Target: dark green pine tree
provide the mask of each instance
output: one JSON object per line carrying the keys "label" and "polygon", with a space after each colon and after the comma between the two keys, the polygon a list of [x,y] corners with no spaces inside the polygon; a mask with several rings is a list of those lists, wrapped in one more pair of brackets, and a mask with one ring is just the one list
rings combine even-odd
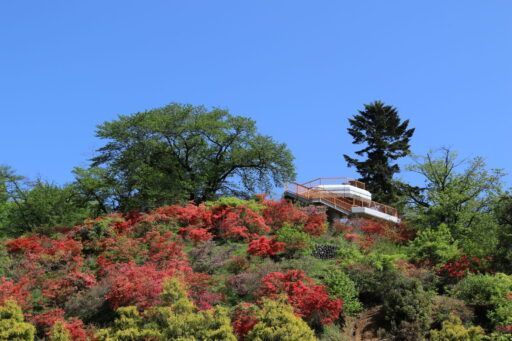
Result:
{"label": "dark green pine tree", "polygon": [[414,128],[408,129],[409,120],[401,121],[396,108],[386,105],[379,100],[364,106],[365,110],[361,111],[351,119],[349,119],[350,126],[347,131],[353,138],[353,144],[366,144],[366,147],[356,152],[358,156],[367,157],[363,161],[346,155],[344,157],[349,167],[355,166],[361,176],[359,180],[366,183],[366,187],[372,194],[375,201],[391,205],[396,203],[398,191],[392,180],[394,175],[400,171],[400,167],[392,162],[410,153],[410,147],[409,142],[414,132]]}

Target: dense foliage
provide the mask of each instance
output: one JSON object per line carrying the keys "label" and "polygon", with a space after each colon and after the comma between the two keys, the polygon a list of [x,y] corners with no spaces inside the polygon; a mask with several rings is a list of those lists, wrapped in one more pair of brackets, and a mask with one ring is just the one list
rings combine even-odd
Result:
{"label": "dense foliage", "polygon": [[[327,229],[326,213],[310,207],[302,208],[285,201],[272,201],[263,196],[251,201],[229,198],[197,205],[192,203],[161,207],[151,211],[106,215],[66,227],[58,227],[8,240],[3,243],[0,266],[4,276],[0,282],[0,303],[6,311],[0,324],[15,326],[0,331],[6,333],[18,333],[27,340],[46,338],[50,340],[124,340],[129,334],[131,339],[172,340],[279,340],[286,334],[289,340],[341,337],[343,324],[365,309],[376,309],[381,316],[380,333],[397,340],[442,339],[452,334],[476,339],[484,334],[481,328],[469,326],[473,322],[500,337],[507,337],[512,325],[512,281],[509,275],[491,272],[495,263],[466,257],[447,227],[419,231],[415,237],[406,228],[357,218]],[[315,259],[310,254],[314,244],[338,245],[337,257],[333,259]]]}
{"label": "dense foliage", "polygon": [[[398,168],[389,162],[407,154],[413,129],[407,129],[407,121],[401,122],[395,109],[376,101],[351,121],[351,131],[356,143],[368,142],[368,147],[357,153],[369,155],[368,162],[348,158],[368,181],[368,188],[385,201],[399,200],[402,217],[400,225],[358,217],[327,221],[327,209],[251,195],[294,177],[290,153],[284,146],[256,133],[253,121],[229,115],[226,111],[177,104],[108,122],[99,127],[98,134],[108,140],[89,169],[75,169],[76,181],[61,187],[42,180],[28,181],[6,166],[0,169],[0,340],[110,341],[217,340],[473,340],[512,341],[512,196],[502,188],[502,170],[487,170],[481,157],[459,162],[455,153],[445,148],[417,157],[408,170],[419,173],[425,181],[421,188],[391,180]],[[230,192],[238,197],[219,197]]]}
{"label": "dense foliage", "polygon": [[218,108],[209,110],[202,106],[185,105],[174,103],[164,107],[129,115],[122,115],[116,120],[98,125],[97,136],[107,141],[106,145],[99,149],[89,170],[77,169],[77,182],[82,193],[96,200],[101,199],[104,206],[114,201],[117,209],[123,210],[153,208],[182,200],[192,200],[199,203],[224,195],[247,196],[248,193],[267,192],[274,186],[279,186],[295,178],[292,154],[284,144],[275,142],[271,137],[259,134],[254,121],[248,118],[232,115],[226,110]]}

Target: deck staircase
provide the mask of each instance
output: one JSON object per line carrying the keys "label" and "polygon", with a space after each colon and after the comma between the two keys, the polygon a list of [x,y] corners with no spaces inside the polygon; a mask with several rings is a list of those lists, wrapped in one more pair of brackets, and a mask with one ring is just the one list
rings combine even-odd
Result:
{"label": "deck staircase", "polygon": [[[395,208],[370,200],[371,194],[365,190],[365,184],[356,180],[344,177],[342,178],[319,178],[303,184],[291,183],[285,183],[284,197],[300,201],[306,204],[324,205],[329,209],[333,210],[343,216],[348,216],[359,215],[383,220],[395,223],[399,223],[400,219]],[[368,193],[368,195],[361,195],[362,191]]]}

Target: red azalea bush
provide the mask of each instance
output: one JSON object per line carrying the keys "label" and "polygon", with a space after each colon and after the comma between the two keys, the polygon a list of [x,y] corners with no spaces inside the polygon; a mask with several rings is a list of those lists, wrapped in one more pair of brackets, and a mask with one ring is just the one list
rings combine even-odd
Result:
{"label": "red azalea bush", "polygon": [[153,265],[136,266],[134,262],[130,263],[117,267],[111,267],[108,274],[112,287],[110,291],[106,296],[107,301],[111,304],[112,308],[116,309],[122,306],[135,305],[141,310],[147,309],[152,306],[160,302],[160,294],[162,290],[162,282],[167,277],[172,277],[175,273],[175,269],[159,270]]}
{"label": "red azalea bush", "polygon": [[78,241],[66,237],[52,240],[45,236],[34,236],[7,241],[6,245],[8,252],[14,255],[21,255],[32,263],[37,263],[41,266],[44,266],[48,269],[60,268],[66,265],[74,265],[78,267],[82,265],[82,244]]}
{"label": "red azalea bush", "polygon": [[31,235],[25,238],[23,237],[12,240],[7,241],[5,244],[8,252],[14,255],[14,254],[37,253],[41,252],[43,248],[43,244],[51,240],[45,236],[41,237],[36,235]]}
{"label": "red azalea bush", "polygon": [[184,206],[174,205],[158,208],[151,212],[158,214],[162,217],[164,216],[167,217],[181,227],[194,226],[198,227],[207,225],[211,224],[211,215],[208,211],[206,205],[196,205],[189,203]]}
{"label": "red azalea bush", "polygon": [[358,235],[360,234],[354,233],[348,233],[350,234],[345,234],[344,237],[347,241],[353,242],[358,241],[360,236]]}
{"label": "red azalea bush", "polygon": [[330,299],[329,295],[324,285],[317,285],[301,271],[297,270],[291,270],[286,273],[276,272],[269,273],[262,280],[262,285],[260,289],[260,295],[276,299],[282,294],[286,294],[288,301],[294,308],[296,313],[308,321],[319,321],[324,324],[331,324],[334,320],[338,318],[343,306],[343,301],[339,299]]}
{"label": "red azalea bush", "polygon": [[233,314],[232,319],[232,326],[235,333],[240,340],[244,340],[248,333],[253,329],[254,325],[258,323],[255,310],[256,306],[254,304],[242,302],[236,308]]}
{"label": "red azalea bush", "polygon": [[106,299],[114,309],[124,306],[135,305],[142,311],[160,303],[160,294],[162,291],[162,284],[166,277],[180,276],[188,288],[190,297],[192,298],[199,309],[210,309],[215,302],[219,301],[221,297],[208,289],[213,285],[210,275],[195,273],[188,266],[182,267],[178,266],[161,269],[150,263],[140,266],[136,266],[134,262],[126,264],[117,265],[110,268],[107,278],[111,285],[110,291],[106,294]]}
{"label": "red azalea bush", "polygon": [[404,224],[393,224],[375,220],[358,218],[360,219],[354,219],[350,221],[350,225],[345,225],[341,224],[337,228],[341,231],[347,233],[351,233],[355,230],[359,231],[368,236],[371,236],[373,239],[378,238],[382,238],[396,243],[414,239],[415,231],[409,228]]}
{"label": "red azalea bush", "polygon": [[78,272],[71,272],[61,277],[54,278],[50,278],[44,281],[42,287],[42,291],[43,297],[47,298],[55,306],[63,306],[72,296],[80,293],[87,289],[92,287],[97,284],[95,276],[91,274]]}
{"label": "red azalea bush", "polygon": [[261,236],[261,237],[250,242],[247,251],[247,253],[254,255],[263,256],[272,256],[285,251],[286,244],[282,242],[278,242],[274,237],[274,239],[270,239],[265,236]]}
{"label": "red azalea bush", "polygon": [[139,239],[132,238],[126,235],[116,235],[112,237],[107,237],[100,240],[97,242],[98,247],[96,251],[99,255],[96,260],[100,270],[101,275],[107,272],[108,268],[117,263],[127,263],[136,259],[143,254],[145,248]]}
{"label": "red azalea bush", "polygon": [[304,227],[303,232],[307,233],[313,236],[318,237],[325,233],[327,230],[327,219],[326,210],[315,206],[308,206],[300,210],[306,214],[307,218]]}
{"label": "red azalea bush", "polygon": [[290,202],[283,199],[279,201],[269,200],[263,198],[262,202],[266,208],[262,211],[262,215],[265,220],[265,222],[275,230],[278,230],[286,224],[293,225],[304,225],[307,220],[307,215],[302,211]]}
{"label": "red azalea bush", "polygon": [[64,328],[67,329],[70,334],[70,337],[72,341],[88,341],[92,339],[91,335],[89,335],[85,329],[85,327],[83,321],[79,319],[75,318],[71,318],[70,320],[65,322],[64,324]]}
{"label": "red azalea bush", "polygon": [[64,321],[64,317],[65,313],[61,308],[56,308],[54,309],[48,310],[41,313],[32,317],[31,321],[34,325],[38,334],[43,335],[48,335],[53,325],[58,321]]}
{"label": "red azalea bush", "polygon": [[506,334],[512,334],[512,325],[506,325],[504,326],[496,326],[496,330],[501,333]]}
{"label": "red azalea bush", "polygon": [[362,223],[360,229],[366,234],[383,236],[385,231],[385,226],[383,223],[372,220],[370,220],[364,219]]}
{"label": "red azalea bush", "polygon": [[471,257],[467,255],[461,255],[456,259],[449,262],[441,266],[441,267],[438,271],[439,276],[445,278],[455,280],[459,280],[467,276],[468,273],[476,274],[477,273],[485,272],[486,265],[485,263],[491,259],[483,259],[475,257]]}
{"label": "red azalea bush", "polygon": [[[249,240],[260,234],[268,233],[270,230],[261,216],[245,205],[241,205],[236,207],[226,206],[217,206],[210,208],[202,205],[196,206],[189,204],[185,208],[179,209],[175,206],[170,207],[170,211],[176,211],[181,213],[181,218],[178,219],[180,226],[179,234],[185,239],[189,239],[193,241],[195,245],[202,241],[206,241],[214,237],[220,239],[243,240]],[[188,211],[196,212],[200,218],[194,218],[189,214],[184,213]]]}
{"label": "red azalea bush", "polygon": [[215,284],[211,276],[206,274],[196,273],[191,273],[186,275],[186,276],[183,280],[189,292],[189,296],[194,302],[198,309],[205,310],[213,308],[213,305],[221,301],[223,297],[220,295],[211,291],[210,288]]}
{"label": "red azalea bush", "polygon": [[29,309],[31,306],[29,302],[29,298],[30,292],[27,287],[29,287],[30,282],[28,278],[24,278],[20,281],[16,282],[10,281],[3,277],[0,283],[0,305],[9,300],[13,300],[17,302],[24,310]]}
{"label": "red azalea bush", "polygon": [[172,241],[172,232],[167,232],[162,234],[157,231],[148,232],[140,241],[140,242],[146,245],[147,251],[141,253],[148,257],[146,261],[161,267],[165,267],[169,265],[176,265],[177,262],[184,262],[186,256],[184,253],[182,244]]}
{"label": "red azalea bush", "polygon": [[64,315],[65,314],[63,310],[59,308],[49,310],[33,317],[32,322],[36,328],[39,335],[44,335],[49,336],[52,328],[57,321],[61,321],[64,322],[64,327],[69,333],[72,341],[87,341],[91,339],[87,333],[84,325],[83,321],[77,318],[73,318],[68,321],[65,320]]}
{"label": "red azalea bush", "polygon": [[262,217],[258,214],[246,206],[242,205],[237,207],[223,206],[217,206],[212,209],[212,223],[214,234],[219,238],[237,240],[249,240],[258,235],[270,232],[270,230]]}
{"label": "red azalea bush", "polygon": [[345,239],[356,243],[363,251],[368,252],[371,250],[377,239],[382,239],[390,241],[394,243],[399,243],[410,240],[414,237],[414,231],[408,229],[403,225],[398,225],[374,220],[358,218],[350,221],[348,225],[338,223],[334,227],[336,233],[344,234]]}
{"label": "red azalea bush", "polygon": [[179,231],[180,236],[181,236],[185,239],[189,239],[193,241],[194,245],[195,246],[196,246],[201,242],[205,242],[212,239],[215,236],[205,228],[181,228]]}

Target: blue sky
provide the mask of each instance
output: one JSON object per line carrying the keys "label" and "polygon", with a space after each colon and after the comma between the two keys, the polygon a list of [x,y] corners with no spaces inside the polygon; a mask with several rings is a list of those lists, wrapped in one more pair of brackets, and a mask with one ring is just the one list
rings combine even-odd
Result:
{"label": "blue sky", "polygon": [[[432,148],[448,145],[465,157],[484,156],[489,166],[512,173],[512,4],[511,0],[479,1],[296,1],[55,1],[2,1],[0,7],[0,163],[12,166],[18,173],[31,177],[39,176],[60,184],[72,180],[71,171],[74,166],[84,166],[102,142],[94,137],[95,126],[120,114],[128,114],[165,105],[173,101],[227,108],[234,114],[248,116],[256,120],[260,131],[288,144],[294,154],[300,183],[321,176],[357,176],[354,169],[348,169],[341,155],[357,150],[346,131],[349,118],[365,104],[378,99],[399,108],[400,116],[417,129],[411,144],[414,153],[423,154]],[[512,186],[510,174],[505,181]]]}

